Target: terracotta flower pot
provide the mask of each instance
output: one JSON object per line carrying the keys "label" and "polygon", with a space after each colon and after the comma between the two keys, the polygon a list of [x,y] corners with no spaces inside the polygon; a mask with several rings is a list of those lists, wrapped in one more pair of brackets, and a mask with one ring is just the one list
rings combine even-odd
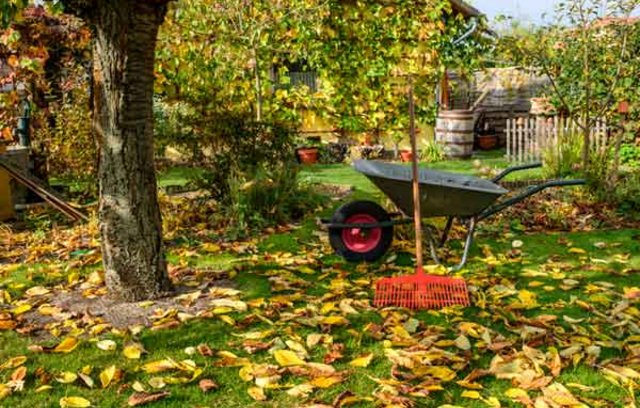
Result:
{"label": "terracotta flower pot", "polygon": [[299,160],[303,164],[315,164],[318,160],[318,156],[319,152],[317,148],[302,148],[297,151]]}
{"label": "terracotta flower pot", "polygon": [[407,150],[403,150],[400,152],[401,160],[404,162],[411,162],[413,158],[413,155],[411,151]]}
{"label": "terracotta flower pot", "polygon": [[497,135],[493,134],[491,135],[480,135],[477,137],[478,145],[481,150],[491,150],[496,148],[498,144],[498,139]]}

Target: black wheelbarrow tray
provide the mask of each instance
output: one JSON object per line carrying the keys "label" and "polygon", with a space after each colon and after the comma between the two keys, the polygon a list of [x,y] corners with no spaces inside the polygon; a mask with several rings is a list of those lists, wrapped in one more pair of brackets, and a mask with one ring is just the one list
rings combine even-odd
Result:
{"label": "black wheelbarrow tray", "polygon": [[[436,252],[436,248],[445,244],[455,218],[468,227],[462,258],[459,264],[450,269],[459,270],[465,265],[477,223],[541,191],[551,187],[583,185],[586,180],[554,180],[527,187],[514,194],[497,183],[511,172],[541,167],[542,163],[533,163],[508,168],[492,179],[488,180],[472,176],[421,168],[419,172],[421,211],[422,218],[447,217],[447,223],[437,244],[433,238],[432,227],[426,229],[431,255],[436,263],[441,264]],[[389,213],[374,201],[355,201],[345,204],[338,209],[330,220],[320,220],[328,228],[331,247],[342,257],[351,262],[373,262],[381,258],[388,250],[393,239],[393,229],[394,225],[414,223],[409,214],[413,214],[412,177],[411,167],[402,165],[374,161],[358,160],[353,163],[355,170],[363,174],[369,179],[394,203],[401,213]]]}

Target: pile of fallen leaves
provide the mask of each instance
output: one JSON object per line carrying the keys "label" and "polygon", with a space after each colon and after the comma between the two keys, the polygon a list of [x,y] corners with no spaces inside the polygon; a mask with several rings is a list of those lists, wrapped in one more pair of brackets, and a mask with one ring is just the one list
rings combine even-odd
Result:
{"label": "pile of fallen leaves", "polygon": [[490,222],[496,225],[509,226],[513,220],[517,220],[521,227],[529,231],[591,231],[601,229],[619,229],[623,228],[636,229],[640,228],[640,219],[637,214],[622,211],[612,204],[600,202],[579,191],[556,189],[537,194],[496,215]]}

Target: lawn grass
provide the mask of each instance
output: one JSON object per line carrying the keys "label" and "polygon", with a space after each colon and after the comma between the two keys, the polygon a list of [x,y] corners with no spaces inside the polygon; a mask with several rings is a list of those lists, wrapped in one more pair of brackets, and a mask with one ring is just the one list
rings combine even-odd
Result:
{"label": "lawn grass", "polygon": [[[195,382],[166,386],[172,396],[149,406],[156,407],[209,406],[232,407],[295,407],[312,402],[328,404],[346,390],[363,399],[350,406],[377,407],[372,394],[382,389],[377,379],[390,379],[391,362],[384,355],[390,344],[366,335],[364,328],[370,323],[384,325],[389,316],[374,309],[362,309],[358,315],[348,315],[349,325],[345,327],[314,327],[289,320],[287,316],[343,299],[368,300],[372,295],[371,283],[380,276],[412,272],[411,241],[397,240],[389,256],[398,256],[394,261],[363,265],[346,264],[331,252],[324,234],[319,233],[314,216],[328,216],[339,202],[320,213],[306,219],[290,232],[263,236],[257,244],[257,253],[240,256],[230,252],[200,253],[194,248],[171,249],[168,258],[170,265],[226,271],[246,302],[300,293],[303,297],[272,315],[269,307],[251,308],[246,312],[228,313],[238,324],[233,326],[217,317],[191,320],[169,330],[143,330],[138,339],[148,351],[140,361],[126,359],[122,354],[124,339],[118,332],[101,335],[118,342],[118,350],[111,352],[99,350],[89,336],[70,354],[33,353],[27,346],[42,342],[10,331],[0,332],[0,363],[17,356],[27,356],[28,374],[24,391],[15,393],[0,402],[1,407],[55,407],[63,396],[83,396],[99,407],[124,407],[131,388],[118,392],[119,385],[141,381],[149,390],[148,381],[155,376],[169,376],[173,374],[147,374],[139,369],[142,364],[170,357],[176,360],[191,359],[203,370],[200,378],[213,378],[221,388],[204,394]],[[424,330],[441,330],[440,340],[455,340],[460,334],[458,324],[468,321],[483,326],[514,341],[513,350],[519,350],[527,343],[520,332],[526,320],[555,315],[558,320],[548,344],[537,345],[543,351],[552,346],[562,348],[588,340],[601,345],[602,360],[625,357],[627,352],[608,343],[608,339],[620,339],[627,328],[602,320],[597,313],[611,314],[625,289],[640,285],[640,234],[635,230],[598,231],[565,233],[531,233],[488,226],[481,227],[467,267],[460,273],[487,301],[462,310],[435,312],[399,313],[404,318],[416,319]],[[217,358],[185,353],[191,348],[206,342],[214,351],[230,351],[255,363],[275,363],[266,351],[250,354],[242,349],[240,334],[274,329],[271,339],[298,339],[303,343],[307,334],[322,332],[333,335],[333,342],[344,344],[344,357],[332,364],[338,370],[346,370],[350,373],[342,382],[326,389],[317,389],[307,398],[293,397],[278,389],[267,389],[268,402],[256,402],[246,393],[251,384],[240,379],[238,367],[216,367]],[[600,400],[606,406],[618,406],[629,397],[628,391],[608,381],[596,364],[565,361],[562,373],[554,381],[591,387],[586,391],[572,389],[574,395]],[[20,297],[28,287],[60,285],[73,273],[84,275],[94,269],[70,268],[63,260],[50,264],[26,264],[0,275],[0,290],[8,290],[12,297]],[[478,379],[483,388],[478,392],[486,400],[463,398],[465,389],[454,381],[444,383],[444,389],[416,399],[416,406],[436,407],[446,404],[468,407],[487,407],[489,397],[496,397],[504,407],[521,406],[504,395],[513,386],[510,381],[489,377]],[[125,373],[119,384],[91,389],[77,383],[66,385],[51,381],[52,389],[37,394],[34,390],[43,383],[33,374],[40,367],[53,376],[64,371],[76,372],[87,366],[94,368],[90,375],[97,381],[99,371],[114,364]],[[304,169],[301,176],[313,182],[341,183],[355,187],[354,197],[380,200],[380,194],[366,178],[344,165],[318,165]],[[464,354],[454,346],[444,347],[450,352],[465,356],[469,363],[454,379],[460,380],[474,369],[487,369],[495,354],[482,347],[479,339],[471,337],[472,349]],[[538,305],[529,309],[512,309],[523,290],[532,293]],[[459,172],[474,172],[470,162],[441,163],[434,167]],[[270,279],[285,276],[287,281],[301,284],[288,291],[276,291]],[[373,360],[367,368],[351,367],[348,362],[364,353],[373,353]],[[308,361],[321,362],[327,350],[321,346],[310,350]],[[168,184],[180,182],[183,173],[177,171],[164,179]],[[279,384],[301,384],[304,379],[288,375]],[[488,156],[482,161],[500,167],[504,163],[500,157]],[[8,381],[13,370],[0,370],[0,384]],[[514,292],[501,298],[495,295],[500,287]],[[566,290],[567,280],[578,282]],[[571,323],[572,319],[586,319],[581,323]],[[538,391],[529,391],[530,396],[540,395]],[[460,252],[453,252],[452,263]],[[266,319],[255,319],[257,313]]]}

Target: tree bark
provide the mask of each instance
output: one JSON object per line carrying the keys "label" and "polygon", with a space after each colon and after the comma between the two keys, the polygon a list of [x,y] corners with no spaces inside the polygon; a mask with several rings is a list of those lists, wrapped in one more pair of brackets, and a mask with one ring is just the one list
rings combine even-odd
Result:
{"label": "tree bark", "polygon": [[99,208],[101,241],[106,284],[111,295],[126,301],[136,301],[163,296],[173,288],[168,277],[163,245],[161,215],[157,198],[157,185],[154,165],[153,132],[153,97],[155,46],[159,27],[166,13],[166,0],[98,0],[91,3],[93,7],[85,12],[95,31],[93,82],[93,127],[99,154],[99,173],[100,196]]}

